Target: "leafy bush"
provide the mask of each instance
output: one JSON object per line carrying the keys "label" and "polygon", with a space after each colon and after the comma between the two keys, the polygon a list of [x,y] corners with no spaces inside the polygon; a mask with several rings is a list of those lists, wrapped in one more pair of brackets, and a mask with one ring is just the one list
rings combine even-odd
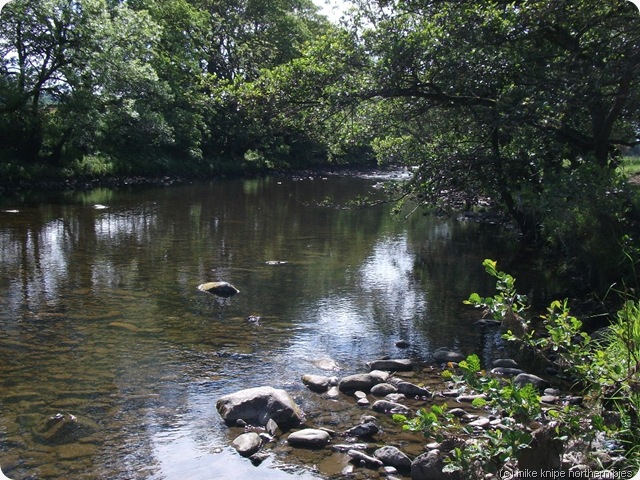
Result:
{"label": "leafy bush", "polygon": [[497,294],[484,298],[474,293],[464,302],[479,308],[508,328],[516,322],[520,325],[515,334],[511,328],[502,336],[506,340],[519,342],[537,355],[567,374],[582,388],[587,401],[582,407],[566,404],[543,408],[538,390],[531,385],[518,386],[511,381],[495,378],[486,374],[477,355],[471,355],[456,366],[451,365],[442,374],[460,392],[484,394],[473,401],[473,406],[500,414],[502,427],[491,428],[478,433],[463,425],[442,406],[432,406],[430,410],[421,409],[413,420],[397,414],[394,419],[404,422],[405,429],[422,432],[426,437],[465,439],[462,445],[455,445],[447,459],[446,471],[464,471],[472,478],[495,472],[507,465],[515,464],[521,454],[533,444],[534,430],[544,424],[554,432],[556,440],[568,444],[588,446],[593,439],[599,436],[623,447],[626,463],[615,467],[640,469],[640,301],[628,299],[614,321],[596,341],[582,330],[582,321],[571,315],[567,302],[553,301],[542,318],[542,332],[535,331],[531,321],[520,316],[527,308],[526,298],[516,292],[514,277],[497,270],[496,261],[485,260],[483,264],[489,274],[496,278]]}

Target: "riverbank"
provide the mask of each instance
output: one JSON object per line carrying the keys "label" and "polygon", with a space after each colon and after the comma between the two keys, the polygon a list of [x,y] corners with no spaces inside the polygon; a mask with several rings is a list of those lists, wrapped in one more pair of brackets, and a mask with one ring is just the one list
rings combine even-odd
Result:
{"label": "riverbank", "polygon": [[160,176],[124,175],[100,176],[81,176],[65,178],[47,177],[32,179],[19,179],[14,181],[0,180],[0,197],[9,196],[31,191],[67,191],[71,190],[84,191],[100,188],[109,188],[113,189],[135,187],[165,187],[202,181],[226,178],[253,178],[265,176],[309,178],[334,175],[355,176],[373,175],[382,172],[386,174],[395,173],[406,173],[405,169],[393,166],[387,169],[372,167],[333,166],[319,168],[295,170],[269,170],[260,174],[230,175],[225,174],[209,176],[164,175]]}

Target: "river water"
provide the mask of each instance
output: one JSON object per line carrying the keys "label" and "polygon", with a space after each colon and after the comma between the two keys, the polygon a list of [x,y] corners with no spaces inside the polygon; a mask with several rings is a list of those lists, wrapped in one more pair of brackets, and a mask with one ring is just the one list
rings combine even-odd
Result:
{"label": "river water", "polygon": [[[340,366],[339,376],[365,371],[365,362],[387,355],[428,362],[432,350],[442,346],[490,359],[501,346],[495,336],[472,326],[479,314],[461,303],[472,292],[491,293],[492,282],[483,271],[481,261],[490,256],[507,268],[516,256],[515,246],[499,227],[424,215],[390,215],[391,204],[345,208],[353,200],[381,198],[376,176],[228,179],[181,186],[58,193],[19,203],[5,199],[0,214],[0,466],[11,479],[244,479],[331,478],[344,467],[345,456],[277,450],[259,466],[254,466],[228,446],[236,432],[223,425],[214,405],[220,395],[263,384],[286,389],[307,412],[310,423],[329,425],[356,419],[351,397],[329,401],[305,389],[299,379],[304,373],[325,374],[316,361],[329,358]],[[230,281],[241,293],[226,300],[197,290],[200,283],[218,280]],[[50,435],[46,421],[56,414],[75,415],[80,432]],[[402,338],[411,344],[405,351],[394,345]],[[377,473],[360,473],[361,478],[378,478]]]}

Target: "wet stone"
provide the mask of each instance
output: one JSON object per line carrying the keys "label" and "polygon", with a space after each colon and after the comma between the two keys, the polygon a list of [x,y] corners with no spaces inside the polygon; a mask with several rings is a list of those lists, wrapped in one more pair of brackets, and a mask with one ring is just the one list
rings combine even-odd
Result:
{"label": "wet stone", "polygon": [[318,429],[310,429],[305,429],[291,433],[287,439],[288,443],[293,447],[312,448],[321,448],[328,444],[331,438],[328,432]]}

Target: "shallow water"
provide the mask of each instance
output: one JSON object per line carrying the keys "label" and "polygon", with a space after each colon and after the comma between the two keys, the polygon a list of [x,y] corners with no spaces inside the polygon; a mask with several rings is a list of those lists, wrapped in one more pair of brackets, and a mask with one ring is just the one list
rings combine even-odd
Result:
{"label": "shallow water", "polygon": [[[327,374],[313,362],[330,358],[342,367],[337,376],[365,371],[365,362],[386,355],[428,361],[431,351],[442,346],[492,359],[501,345],[497,338],[472,326],[479,315],[461,303],[472,292],[490,293],[492,281],[483,272],[481,260],[491,256],[507,267],[517,252],[498,227],[416,214],[407,219],[390,216],[390,203],[367,208],[339,208],[364,195],[379,199],[378,178],[329,178],[225,180],[173,187],[70,192],[19,204],[3,201],[0,220],[0,466],[11,479],[247,479],[331,478],[347,464],[346,455],[328,452],[292,451],[283,445],[273,446],[271,457],[256,468],[227,446],[238,431],[224,427],[214,407],[220,395],[263,384],[286,389],[306,411],[309,423],[334,428],[356,421],[362,413],[347,396],[333,402],[304,389],[299,378],[306,373]],[[74,439],[42,440],[43,422],[56,413],[73,414],[85,429]],[[241,293],[225,300],[197,290],[198,284],[218,280],[230,281]],[[419,451],[420,445],[399,435],[385,439]],[[402,351],[394,345],[400,338],[410,342],[410,348]],[[360,478],[378,478],[377,472],[359,472]],[[248,322],[247,316],[260,316],[260,323]]]}

